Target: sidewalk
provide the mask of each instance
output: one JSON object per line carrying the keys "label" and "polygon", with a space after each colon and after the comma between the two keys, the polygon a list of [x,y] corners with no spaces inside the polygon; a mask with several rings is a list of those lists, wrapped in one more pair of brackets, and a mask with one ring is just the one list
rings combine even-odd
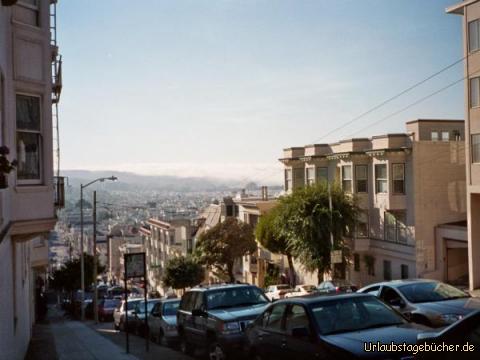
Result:
{"label": "sidewalk", "polygon": [[109,360],[113,359],[126,360],[138,360],[134,356],[126,354],[125,350],[115,344],[99,334],[94,330],[88,326],[77,321],[73,321],[64,317],[62,312],[54,307],[50,307],[48,317],[45,323],[35,325],[33,337],[25,360]]}

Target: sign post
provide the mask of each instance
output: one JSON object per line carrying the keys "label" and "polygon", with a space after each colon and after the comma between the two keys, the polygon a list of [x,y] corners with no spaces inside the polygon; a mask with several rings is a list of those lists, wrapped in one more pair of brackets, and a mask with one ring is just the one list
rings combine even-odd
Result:
{"label": "sign post", "polygon": [[127,341],[126,346],[127,354],[129,351],[128,322],[128,292],[127,285],[128,279],[137,278],[144,278],[144,308],[145,318],[146,340],[146,351],[149,352],[149,343],[147,301],[147,282],[146,269],[145,252],[142,253],[133,253],[124,255],[125,272],[124,276],[125,286],[125,298],[126,340]]}

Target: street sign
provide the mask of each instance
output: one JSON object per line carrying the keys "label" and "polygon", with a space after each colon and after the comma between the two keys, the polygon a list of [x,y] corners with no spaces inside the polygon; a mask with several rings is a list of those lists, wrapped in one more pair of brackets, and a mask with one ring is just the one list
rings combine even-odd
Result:
{"label": "street sign", "polygon": [[332,264],[341,263],[343,262],[342,254],[342,250],[332,250],[331,253],[331,262]]}
{"label": "street sign", "polygon": [[134,278],[145,277],[145,253],[133,253],[124,255],[125,267],[125,279]]}

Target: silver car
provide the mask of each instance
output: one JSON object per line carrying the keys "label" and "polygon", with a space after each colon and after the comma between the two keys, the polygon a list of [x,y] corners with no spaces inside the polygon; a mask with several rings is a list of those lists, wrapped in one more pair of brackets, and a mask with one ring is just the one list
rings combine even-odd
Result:
{"label": "silver car", "polygon": [[357,291],[375,295],[413,321],[425,325],[432,327],[441,327],[449,325],[461,319],[471,312],[480,309],[480,299],[471,297],[466,293],[450,285],[434,280],[419,279],[417,280],[398,280],[380,283],[372,284]]}
{"label": "silver car", "polygon": [[[125,331],[125,300],[122,300],[118,307],[114,310],[113,316],[114,320],[114,328],[117,330]],[[127,311],[128,315],[128,319],[129,321],[133,320],[134,315],[133,314],[136,304],[142,299],[129,299],[128,302],[128,309]]]}
{"label": "silver car", "polygon": [[180,299],[165,299],[155,304],[155,305],[150,314],[148,320],[151,339],[165,346],[170,346],[174,344],[178,341],[177,322],[177,311],[180,303]]}

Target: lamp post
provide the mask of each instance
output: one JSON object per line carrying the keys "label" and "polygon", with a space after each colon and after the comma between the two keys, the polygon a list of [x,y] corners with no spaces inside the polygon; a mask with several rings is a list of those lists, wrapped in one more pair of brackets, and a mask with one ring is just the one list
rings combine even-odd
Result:
{"label": "lamp post", "polygon": [[[107,177],[98,178],[86,184],[85,185],[81,184],[80,195],[80,225],[81,237],[80,241],[81,263],[81,320],[84,321],[85,319],[85,310],[84,306],[85,294],[85,287],[84,283],[85,279],[84,258],[84,234],[83,203],[83,190],[87,187],[97,182],[104,182],[105,180],[116,181],[118,177],[113,176]],[[96,305],[97,301],[96,296],[97,290],[95,285],[95,295],[93,300],[94,310],[96,309]],[[95,249],[94,250],[94,263],[96,262]]]}

